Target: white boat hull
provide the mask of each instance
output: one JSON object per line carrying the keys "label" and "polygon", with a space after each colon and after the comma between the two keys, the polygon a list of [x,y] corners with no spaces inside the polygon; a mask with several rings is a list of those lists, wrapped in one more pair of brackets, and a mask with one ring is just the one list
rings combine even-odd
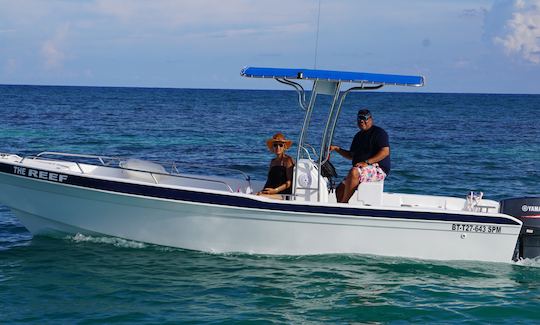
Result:
{"label": "white boat hull", "polygon": [[[213,252],[242,252],[260,254],[302,255],[307,254],[354,253],[441,260],[472,260],[502,262],[510,262],[521,227],[520,223],[511,225],[483,224],[487,227],[494,227],[492,232],[468,232],[452,230],[456,221],[401,219],[392,216],[392,211],[381,210],[380,213],[388,213],[388,217],[377,217],[357,215],[323,214],[248,208],[216,204],[173,200],[100,190],[0,173],[0,201],[10,207],[29,231],[35,234],[67,233],[100,234],[148,243],[194,250]],[[284,201],[275,204],[290,205],[303,205],[297,202]],[[250,200],[259,201],[267,199],[251,196]],[[229,194],[249,198],[245,194]]]}

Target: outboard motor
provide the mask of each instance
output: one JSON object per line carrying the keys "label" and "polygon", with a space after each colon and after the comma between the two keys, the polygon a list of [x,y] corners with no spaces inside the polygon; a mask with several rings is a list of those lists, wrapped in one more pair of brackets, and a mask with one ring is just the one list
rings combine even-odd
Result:
{"label": "outboard motor", "polygon": [[535,258],[540,256],[540,197],[524,197],[522,198],[515,198],[502,200],[500,203],[500,211],[501,213],[513,216],[521,220],[523,224],[516,249],[515,260],[522,258]]}

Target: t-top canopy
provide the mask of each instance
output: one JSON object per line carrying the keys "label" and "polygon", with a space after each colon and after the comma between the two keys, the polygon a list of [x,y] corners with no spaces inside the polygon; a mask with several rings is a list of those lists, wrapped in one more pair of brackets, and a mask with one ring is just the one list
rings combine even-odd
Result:
{"label": "t-top canopy", "polygon": [[241,75],[246,77],[265,78],[281,78],[290,79],[313,80],[339,81],[361,83],[389,85],[418,86],[417,87],[423,86],[424,82],[424,77],[420,76],[393,75],[387,74],[378,74],[358,72],[335,71],[329,70],[303,69],[272,68],[254,67],[247,67],[241,70]]}

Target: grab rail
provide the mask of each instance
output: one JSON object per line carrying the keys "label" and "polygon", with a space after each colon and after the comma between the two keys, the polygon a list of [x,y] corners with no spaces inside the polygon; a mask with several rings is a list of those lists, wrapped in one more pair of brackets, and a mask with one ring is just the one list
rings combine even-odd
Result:
{"label": "grab rail", "polygon": [[40,153],[36,155],[36,158],[39,157],[46,155],[51,155],[64,156],[71,157],[90,158],[97,159],[103,164],[101,165],[107,166],[108,164],[104,162],[103,158],[104,159],[115,160],[121,160],[121,158],[117,157],[99,156],[95,155],[79,154],[68,153],[58,152],[46,151]]}
{"label": "grab rail", "polygon": [[[234,172],[238,173],[244,176],[244,179],[249,183],[250,183],[251,177],[242,171],[240,170],[229,168],[220,167],[212,166],[205,166],[205,168],[210,169],[225,171]],[[198,167],[198,165],[196,164],[180,162],[180,163],[173,161],[171,165],[171,172],[174,169],[175,172],[179,174],[179,172],[176,166],[178,164],[186,166],[193,166]]]}
{"label": "grab rail", "polygon": [[[106,159],[113,161],[121,161],[122,159],[117,157],[99,156],[94,155],[78,154],[67,153],[47,151],[39,153],[35,156],[25,157],[21,160],[21,164],[26,158],[36,159],[41,158],[47,155],[61,156],[70,157],[97,159],[103,166],[110,167],[115,167],[111,165],[103,160]],[[71,161],[61,160],[68,162],[75,163],[81,172],[81,174],[84,174],[84,170],[80,166],[79,162],[75,161]],[[50,160],[52,159],[47,159]]]}
{"label": "grab rail", "polygon": [[[47,156],[72,157],[79,158],[94,159],[98,160],[101,165],[105,167],[126,170],[144,173],[146,173],[150,175],[156,184],[160,184],[154,175],[160,175],[174,177],[217,183],[223,185],[232,193],[234,193],[234,191],[230,185],[225,181],[212,179],[206,177],[181,175],[177,167],[178,165],[193,166],[197,166],[199,165],[180,162],[180,163],[174,161],[171,163],[171,172],[167,173],[155,172],[111,165],[111,162],[115,161],[119,162],[127,158],[80,154],[46,151],[33,156],[24,157],[21,161],[21,163],[27,158],[32,160],[39,159],[51,161],[55,159],[44,157]],[[249,188],[251,188],[251,180],[250,176],[243,172],[235,169],[211,166],[205,166],[205,168],[209,169],[233,172],[237,172],[244,176],[244,178]],[[74,163],[83,175],[85,173],[78,161],[72,161],[61,159],[57,159],[60,161]],[[166,164],[160,163],[161,166]],[[92,162],[87,164],[92,165]],[[108,162],[105,160],[111,160]]]}

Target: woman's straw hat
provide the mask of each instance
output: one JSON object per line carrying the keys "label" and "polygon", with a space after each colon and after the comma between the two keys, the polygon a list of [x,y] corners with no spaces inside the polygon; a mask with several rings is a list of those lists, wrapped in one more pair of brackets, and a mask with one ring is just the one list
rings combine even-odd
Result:
{"label": "woman's straw hat", "polygon": [[284,135],[282,133],[278,132],[272,138],[267,140],[266,143],[270,151],[273,151],[273,144],[276,142],[285,144],[284,145],[284,149],[286,150],[290,148],[292,144],[292,140],[290,140],[286,139]]}

